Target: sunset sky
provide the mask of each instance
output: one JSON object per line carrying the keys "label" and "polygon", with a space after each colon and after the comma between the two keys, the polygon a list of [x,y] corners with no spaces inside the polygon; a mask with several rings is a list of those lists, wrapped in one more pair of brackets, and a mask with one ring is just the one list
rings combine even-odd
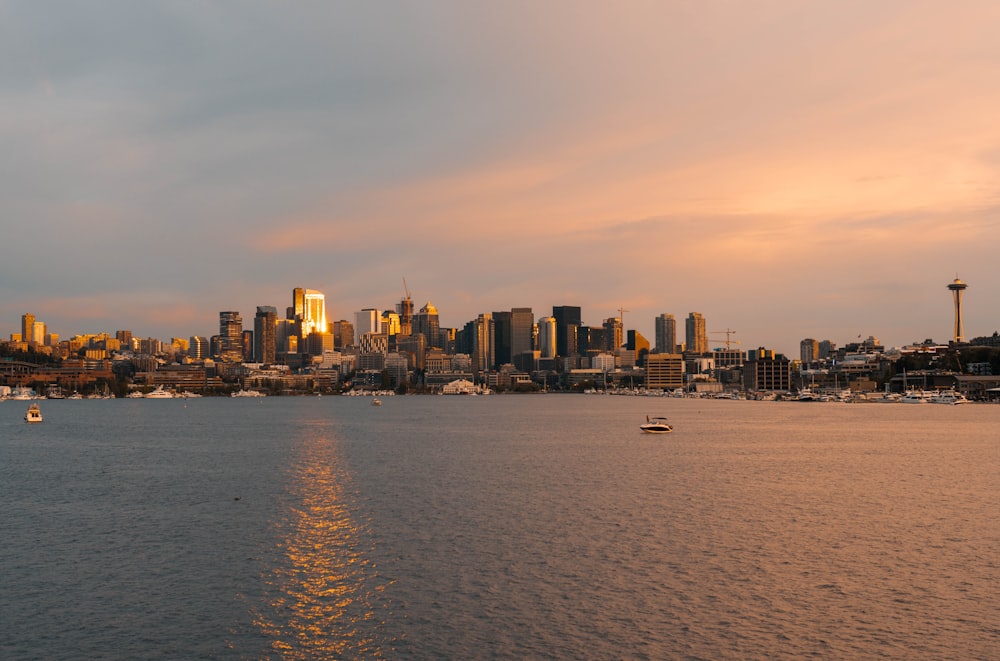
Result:
{"label": "sunset sky", "polygon": [[967,338],[1000,330],[1000,1],[864,0],[442,2],[113,1],[41,3],[0,0],[0,210],[0,333],[7,338],[28,311],[62,336],[130,328],[136,336],[165,338],[217,334],[219,310],[239,310],[250,329],[256,305],[288,306],[293,286],[325,292],[328,318],[349,318],[362,307],[391,308],[402,297],[404,276],[417,306],[433,301],[445,326],[460,326],[481,312],[528,306],[541,318],[555,305],[581,305],[585,324],[596,325],[625,307],[625,325],[653,339],[653,317],[701,311],[711,332],[733,329],[744,350],[765,346],[795,356],[805,336],[844,344],[873,334],[888,346],[950,338],[954,312],[946,285],[957,276],[970,285],[964,300]]}

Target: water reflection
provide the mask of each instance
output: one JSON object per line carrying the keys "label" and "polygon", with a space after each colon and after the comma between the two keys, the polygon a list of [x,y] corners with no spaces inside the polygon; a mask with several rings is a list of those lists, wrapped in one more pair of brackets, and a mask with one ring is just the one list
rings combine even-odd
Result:
{"label": "water reflection", "polygon": [[309,428],[290,469],[289,504],[285,520],[278,522],[282,561],[265,578],[265,593],[269,608],[254,619],[259,629],[270,641],[275,658],[288,659],[321,658],[382,658],[390,646],[379,638],[386,608],[383,595],[386,585],[379,577],[373,560],[371,541],[366,522],[360,521],[352,506],[356,499],[349,474],[337,452],[336,441],[328,428]]}

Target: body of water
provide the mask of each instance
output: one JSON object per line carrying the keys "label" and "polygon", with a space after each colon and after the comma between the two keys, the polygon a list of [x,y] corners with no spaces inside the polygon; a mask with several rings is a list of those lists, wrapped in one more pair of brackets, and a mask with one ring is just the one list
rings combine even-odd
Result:
{"label": "body of water", "polygon": [[[1000,405],[960,406],[723,401],[575,395],[386,398],[380,408],[350,397],[180,400],[44,401],[41,425],[24,424],[25,402],[0,402],[0,658],[9,659],[292,659],[336,658],[503,659],[938,658],[995,659],[1000,651]],[[639,433],[646,415],[668,415],[677,431],[664,437]]]}

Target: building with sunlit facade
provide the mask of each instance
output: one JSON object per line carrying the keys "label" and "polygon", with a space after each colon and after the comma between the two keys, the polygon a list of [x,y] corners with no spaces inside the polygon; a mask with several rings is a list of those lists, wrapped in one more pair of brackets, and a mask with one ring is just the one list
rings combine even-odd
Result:
{"label": "building with sunlit facade", "polygon": [[709,352],[709,345],[707,337],[706,321],[700,312],[691,312],[686,320],[686,345],[685,349],[686,353],[702,354]]}

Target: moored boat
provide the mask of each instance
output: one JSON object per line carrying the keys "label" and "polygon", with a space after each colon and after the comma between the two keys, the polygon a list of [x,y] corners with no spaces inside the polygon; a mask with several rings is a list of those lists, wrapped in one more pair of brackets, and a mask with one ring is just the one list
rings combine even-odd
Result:
{"label": "moored boat", "polygon": [[158,385],[155,389],[144,395],[144,398],[165,399],[170,398],[174,398],[174,394],[171,392],[164,389],[162,385]]}
{"label": "moored boat", "polygon": [[940,404],[955,405],[969,403],[969,400],[962,394],[952,389],[951,389],[938,392],[932,395],[928,401],[931,403]]}

